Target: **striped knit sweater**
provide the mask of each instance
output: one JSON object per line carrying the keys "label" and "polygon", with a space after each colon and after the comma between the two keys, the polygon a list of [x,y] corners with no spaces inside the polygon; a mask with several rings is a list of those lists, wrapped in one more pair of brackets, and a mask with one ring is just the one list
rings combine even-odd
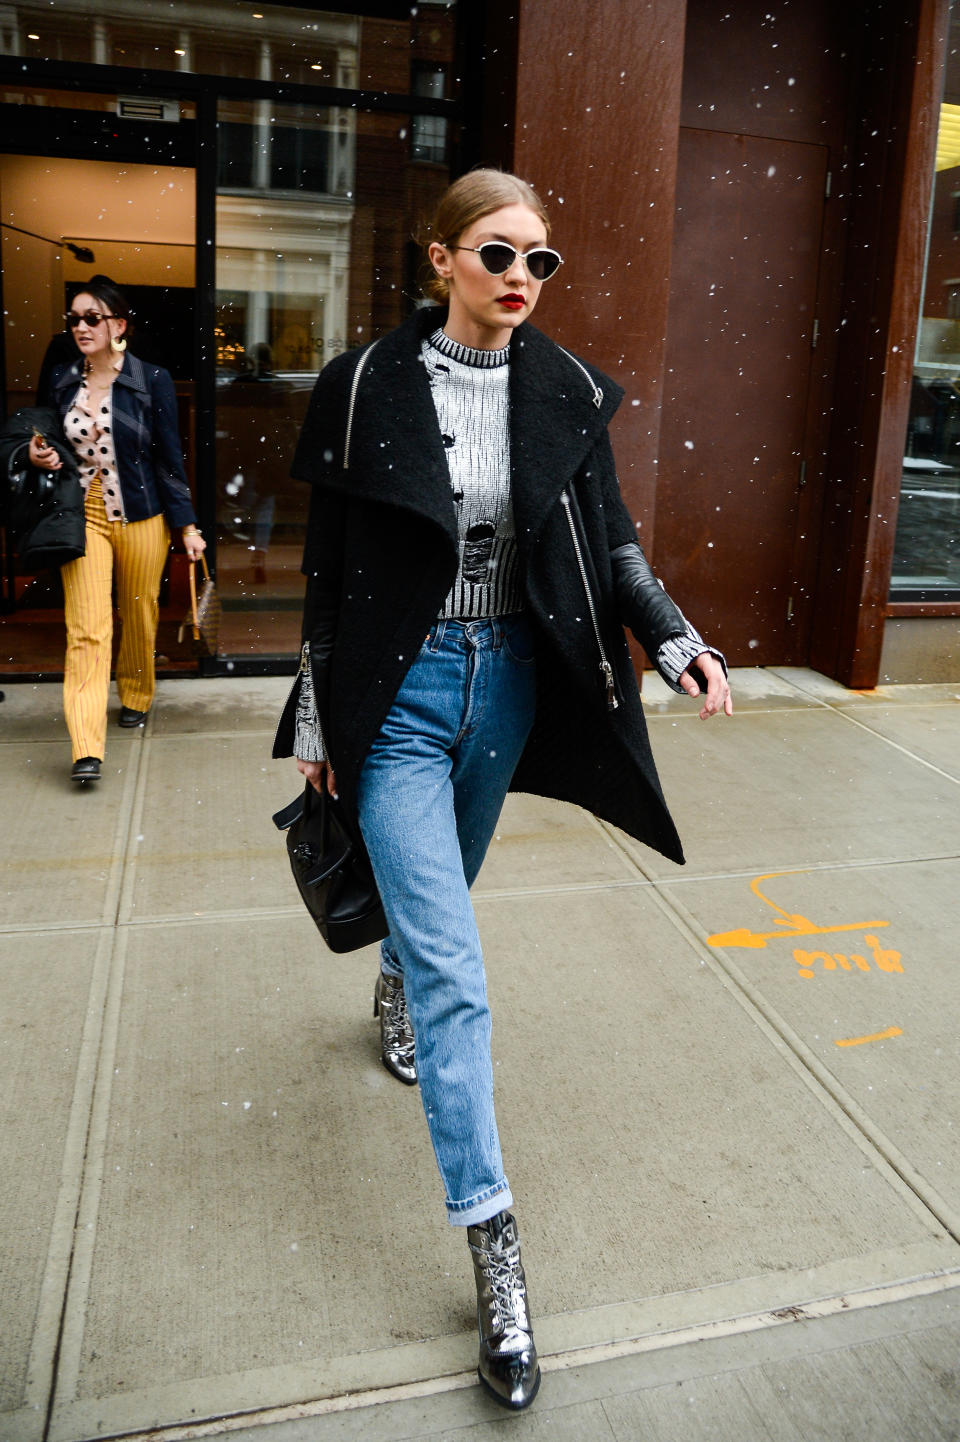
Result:
{"label": "striped knit sweater", "polygon": [[460,554],[458,572],[439,616],[447,618],[473,619],[513,613],[523,608],[523,589],[510,489],[509,347],[494,351],[465,347],[437,330],[423,343],[421,352],[446,453],[457,512]]}

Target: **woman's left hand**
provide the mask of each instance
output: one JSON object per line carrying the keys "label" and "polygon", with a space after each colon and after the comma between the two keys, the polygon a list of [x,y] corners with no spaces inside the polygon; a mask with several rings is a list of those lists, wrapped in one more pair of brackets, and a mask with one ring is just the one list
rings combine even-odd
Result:
{"label": "woman's left hand", "polygon": [[[705,652],[696,657],[692,664],[699,668],[706,680],[708,687],[704,704],[699,713],[700,719],[707,719],[721,710],[728,716],[733,712],[732,695],[723,666],[711,653]],[[679,677],[679,683],[690,697],[698,697],[703,694],[701,688],[691,675],[689,670],[685,670]]]}
{"label": "woman's left hand", "polygon": [[188,531],[184,528],[183,535],[183,544],[189,560],[197,560],[206,548],[206,544],[199,530]]}

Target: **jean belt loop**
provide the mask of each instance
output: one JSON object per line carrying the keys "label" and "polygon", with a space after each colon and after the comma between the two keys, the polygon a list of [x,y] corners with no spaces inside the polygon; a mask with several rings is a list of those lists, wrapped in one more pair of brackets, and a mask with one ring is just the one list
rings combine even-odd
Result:
{"label": "jean belt loop", "polygon": [[491,628],[493,643],[493,649],[496,653],[501,649],[504,637],[504,626],[502,617],[498,616],[490,617]]}
{"label": "jean belt loop", "polygon": [[443,640],[446,624],[445,618],[441,618],[431,629],[432,633],[432,637],[430,640],[430,648],[431,652],[436,653],[439,649]]}

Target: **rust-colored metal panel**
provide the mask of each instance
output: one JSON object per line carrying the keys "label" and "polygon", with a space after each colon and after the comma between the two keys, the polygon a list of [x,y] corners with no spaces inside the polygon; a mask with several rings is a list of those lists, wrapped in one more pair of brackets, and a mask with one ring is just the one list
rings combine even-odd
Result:
{"label": "rust-colored metal panel", "polygon": [[843,132],[851,48],[857,27],[868,23],[861,0],[847,6],[815,0],[737,0],[688,0],[688,10],[681,124],[685,126],[819,144]]}
{"label": "rust-colored metal panel", "polygon": [[538,187],[551,209],[555,241],[566,261],[557,278],[545,287],[534,321],[556,339],[594,361],[626,388],[627,397],[612,427],[624,494],[648,541],[653,529],[660,398],[662,391],[685,20],[684,0],[595,0],[591,5],[571,5],[568,0],[519,0],[514,166]]}
{"label": "rust-colored metal panel", "polygon": [[826,147],[687,129],[681,135],[657,512],[655,562],[669,589],[735,665],[796,662],[797,612],[805,605],[796,575],[798,500],[802,481],[827,162]]}

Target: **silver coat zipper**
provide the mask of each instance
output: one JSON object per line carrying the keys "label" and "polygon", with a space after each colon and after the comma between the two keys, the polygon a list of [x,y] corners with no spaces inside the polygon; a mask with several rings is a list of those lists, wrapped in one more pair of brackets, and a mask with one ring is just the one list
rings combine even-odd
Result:
{"label": "silver coat zipper", "polygon": [[593,392],[593,403],[599,411],[603,400],[603,391],[594,381],[585,367],[573,354],[558,346],[561,351],[565,355],[575,364],[585,377]]}
{"label": "silver coat zipper", "polygon": [[607,707],[611,711],[618,708],[619,704],[615,692],[613,670],[605,651],[601,636],[593,597],[589,585],[588,577],[567,491],[562,490],[560,499],[565,511],[580,574],[600,656],[600,668],[604,679]]}
{"label": "silver coat zipper", "polygon": [[349,466],[349,456],[356,398],[360,379],[362,371],[374,348],[379,342],[379,337],[360,355],[352,377],[344,444],[343,469],[347,470]]}

